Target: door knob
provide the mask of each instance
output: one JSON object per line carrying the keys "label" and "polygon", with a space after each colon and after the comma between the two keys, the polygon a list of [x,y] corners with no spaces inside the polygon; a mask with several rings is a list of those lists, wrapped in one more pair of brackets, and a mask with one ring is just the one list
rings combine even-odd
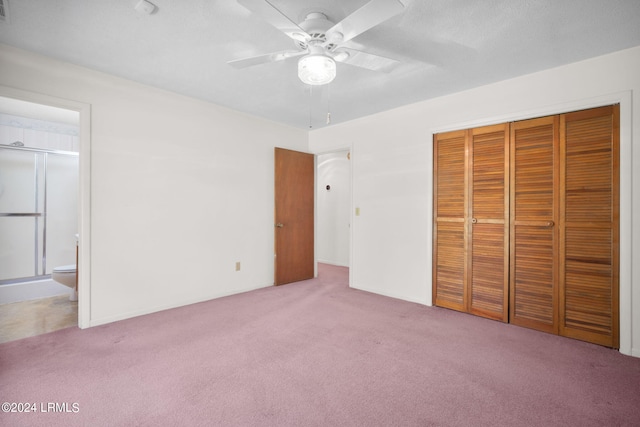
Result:
{"label": "door knob", "polygon": [[284,226],[284,224],[280,223],[276,223],[275,226],[279,228],[283,228]]}

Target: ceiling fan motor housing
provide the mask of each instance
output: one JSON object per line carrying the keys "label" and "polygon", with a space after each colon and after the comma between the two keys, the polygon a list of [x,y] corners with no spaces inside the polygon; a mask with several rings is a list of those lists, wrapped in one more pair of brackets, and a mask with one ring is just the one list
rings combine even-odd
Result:
{"label": "ceiling fan motor housing", "polygon": [[[305,31],[310,37],[309,39],[295,40],[296,44],[300,49],[304,50],[311,46],[324,44],[327,40],[326,32],[335,25],[330,21],[326,15],[320,12],[311,12],[306,17],[304,21],[299,24],[299,27]],[[325,46],[327,50],[331,50],[335,48],[335,44],[330,44]]]}

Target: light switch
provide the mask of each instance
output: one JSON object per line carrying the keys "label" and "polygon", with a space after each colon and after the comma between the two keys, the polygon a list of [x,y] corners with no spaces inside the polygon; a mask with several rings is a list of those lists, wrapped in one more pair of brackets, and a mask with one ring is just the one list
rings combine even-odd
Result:
{"label": "light switch", "polygon": [[356,216],[360,216],[360,209],[361,208],[357,207],[355,209],[355,214]]}

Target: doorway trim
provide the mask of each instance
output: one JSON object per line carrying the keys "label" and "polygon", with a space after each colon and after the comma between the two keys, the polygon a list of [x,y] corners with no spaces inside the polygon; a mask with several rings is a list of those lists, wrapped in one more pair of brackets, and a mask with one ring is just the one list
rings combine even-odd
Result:
{"label": "doorway trim", "polygon": [[0,85],[0,96],[79,112],[79,169],[78,226],[79,239],[78,280],[78,327],[82,329],[91,326],[91,194],[91,105],[89,104]]}
{"label": "doorway trim", "polygon": [[315,248],[314,261],[315,269],[314,276],[317,277],[318,272],[317,268],[318,262],[317,253],[318,255],[318,217],[319,213],[318,206],[318,156],[321,155],[347,151],[350,157],[349,178],[349,211],[350,209],[349,218],[349,243],[348,284],[350,288],[352,284],[354,251],[353,239],[354,227],[354,202],[353,198],[354,190],[354,144],[351,143],[346,145],[333,147],[329,149],[321,151],[313,152],[315,157],[314,178],[314,214],[315,218],[314,223],[314,236]]}

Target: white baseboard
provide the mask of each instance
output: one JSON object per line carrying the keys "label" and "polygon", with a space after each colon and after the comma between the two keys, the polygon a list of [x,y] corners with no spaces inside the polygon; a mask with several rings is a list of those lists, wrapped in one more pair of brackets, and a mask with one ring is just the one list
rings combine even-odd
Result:
{"label": "white baseboard", "polygon": [[336,266],[345,267],[349,267],[349,265],[332,261],[331,261],[319,259],[316,261],[319,263],[331,265]]}
{"label": "white baseboard", "polygon": [[222,292],[203,299],[191,299],[172,304],[154,307],[142,310],[137,310],[90,320],[89,327],[93,327],[127,319],[158,312],[203,302],[228,296],[238,294],[272,286],[272,284],[253,287],[236,291]]}

